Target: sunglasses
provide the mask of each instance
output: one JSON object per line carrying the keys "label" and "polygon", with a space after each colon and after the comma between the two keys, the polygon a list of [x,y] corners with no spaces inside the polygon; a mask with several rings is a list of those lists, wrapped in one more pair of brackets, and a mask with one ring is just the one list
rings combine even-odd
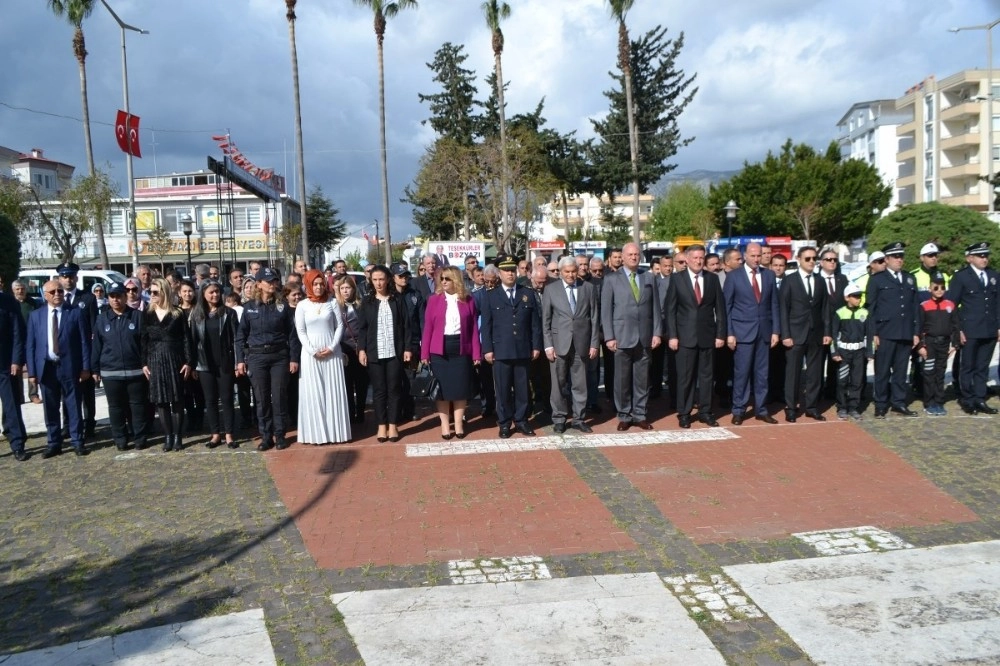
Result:
{"label": "sunglasses", "polygon": [[61,294],[65,293],[63,289],[54,289],[56,290],[51,290],[44,292],[50,295]]}
{"label": "sunglasses", "polygon": [[873,261],[873,263],[879,264],[883,264],[885,263],[885,259],[884,258],[882,259],[878,259]]}
{"label": "sunglasses", "polygon": [[945,289],[944,285],[931,285],[930,288],[933,291],[942,291]]}
{"label": "sunglasses", "polygon": [[441,276],[440,279],[443,282],[448,281],[446,282],[451,282],[453,281],[451,277],[445,276]]}
{"label": "sunglasses", "polygon": [[[161,292],[158,290],[150,290],[150,295],[159,295]],[[130,291],[134,291],[136,290],[130,289],[128,290]]]}
{"label": "sunglasses", "polygon": [[801,256],[800,261],[807,262],[812,262],[816,261],[816,256],[809,256],[807,257],[802,257]]}
{"label": "sunglasses", "polygon": [[126,288],[126,291],[130,293],[138,293],[139,289],[137,288],[131,287],[133,288]]}
{"label": "sunglasses", "polygon": [[938,253],[930,253],[923,255],[923,256],[935,258],[938,257]]}
{"label": "sunglasses", "polygon": [[838,260],[834,257],[828,257],[821,260],[824,262],[835,262]]}

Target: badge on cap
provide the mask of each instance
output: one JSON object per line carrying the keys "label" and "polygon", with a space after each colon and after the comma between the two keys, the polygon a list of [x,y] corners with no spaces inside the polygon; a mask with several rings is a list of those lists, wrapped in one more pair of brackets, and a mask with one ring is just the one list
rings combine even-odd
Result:
{"label": "badge on cap", "polygon": [[976,255],[974,256],[990,255],[990,244],[984,241],[969,245],[965,251],[965,256]]}
{"label": "badge on cap", "polygon": [[903,255],[905,252],[905,245],[901,242],[895,242],[889,244],[882,248],[882,252],[883,252],[885,256],[894,256]]}

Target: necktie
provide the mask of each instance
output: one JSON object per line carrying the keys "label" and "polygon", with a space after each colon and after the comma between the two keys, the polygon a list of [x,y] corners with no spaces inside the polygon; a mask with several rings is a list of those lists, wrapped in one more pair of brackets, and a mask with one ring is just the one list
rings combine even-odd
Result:
{"label": "necktie", "polygon": [[53,355],[58,357],[60,355],[59,342],[59,331],[58,310],[54,309],[52,311],[52,322],[51,326],[52,336],[52,351]]}
{"label": "necktie", "polygon": [[515,302],[514,299],[514,290],[515,289],[511,288],[507,290],[510,304],[513,306]]}
{"label": "necktie", "polygon": [[902,276],[901,272],[897,272],[895,275],[896,278],[898,283],[902,284]]}
{"label": "necktie", "polygon": [[66,292],[65,297],[66,304],[71,307],[73,303],[73,292]]}
{"label": "necktie", "polygon": [[825,279],[827,279],[828,285],[828,294],[832,296],[834,293],[835,288],[834,281],[834,276],[829,276]]}
{"label": "necktie", "polygon": [[810,299],[813,297],[812,282],[811,283],[812,274],[806,276],[806,287],[807,293]]}
{"label": "necktie", "polygon": [[631,290],[636,301],[638,302],[640,297],[639,293],[639,289],[636,280],[636,272],[632,271],[630,275]]}
{"label": "necktie", "polygon": [[759,303],[761,299],[761,293],[759,284],[758,279],[758,274],[756,269],[752,271],[752,275],[753,289],[756,300]]}
{"label": "necktie", "polygon": [[984,288],[988,285],[987,284],[986,276],[984,271],[983,271],[979,273],[979,275],[981,284]]}
{"label": "necktie", "polygon": [[700,305],[702,301],[702,292],[700,286],[700,273],[694,274],[694,293],[697,305]]}
{"label": "necktie", "polygon": [[575,314],[576,306],[577,306],[575,294],[575,285],[569,285],[567,286],[569,304],[571,311],[571,313]]}

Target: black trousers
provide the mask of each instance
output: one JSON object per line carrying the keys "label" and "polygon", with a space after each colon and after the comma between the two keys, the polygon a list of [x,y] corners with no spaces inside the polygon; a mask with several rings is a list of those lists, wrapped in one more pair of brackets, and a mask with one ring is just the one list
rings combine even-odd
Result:
{"label": "black trousers", "polygon": [[924,340],[928,357],[919,361],[920,371],[922,378],[922,395],[924,407],[933,405],[942,406],[944,402],[944,378],[949,354],[950,340],[948,336],[938,337],[927,336]]}
{"label": "black trousers", "polygon": [[[208,423],[210,434],[232,434],[234,430],[234,407],[232,398],[235,379],[233,373],[204,371],[199,373],[199,380],[205,403],[205,412],[208,418]],[[221,423],[220,420],[220,407],[221,409]]]}
{"label": "black trousers", "polygon": [[493,367],[494,386],[496,398],[496,412],[498,425],[502,427],[509,427],[512,421],[518,424],[526,424],[531,416],[528,412],[529,392],[530,359],[512,359],[508,360],[495,360]]}
{"label": "black trousers", "polygon": [[659,398],[662,393],[663,383],[665,352],[667,345],[662,344],[656,348],[651,350],[650,356],[649,377],[648,382],[649,398],[653,399]]}
{"label": "black trousers", "polygon": [[550,402],[551,388],[551,364],[545,355],[541,354],[538,359],[532,360],[530,368],[531,402],[529,409],[532,413],[540,411],[551,413],[552,409]]}
{"label": "black trousers", "polygon": [[614,352],[609,350],[605,343],[601,342],[601,351],[603,358],[603,376],[606,398],[614,404]]}
{"label": "black trousers", "polygon": [[[86,435],[91,435],[96,427],[96,419],[95,415],[96,405],[96,384],[92,377],[86,380],[78,383],[76,390],[80,398],[82,411],[82,419]],[[64,431],[69,429],[69,416],[64,413],[62,419],[63,427]]]}
{"label": "black trousers", "polygon": [[912,347],[912,339],[896,340],[880,338],[875,357],[874,400],[877,410],[887,410],[889,406],[900,407],[906,407],[908,402],[907,375],[907,367]]}
{"label": "black trousers", "polygon": [[108,406],[109,418],[113,441],[117,447],[124,447],[130,438],[127,421],[131,421],[131,438],[138,450],[146,446],[148,432],[147,419],[148,383],[144,376],[121,378],[110,378],[102,375],[102,379]]}
{"label": "black trousers", "polygon": [[253,420],[253,416],[252,387],[248,377],[242,376],[235,379],[236,393],[238,398],[241,421],[241,427],[248,428],[252,426]]}
{"label": "black trousers", "polygon": [[492,364],[481,362],[474,370],[481,406],[484,411],[488,410],[494,412],[496,402]]}
{"label": "black trousers", "polygon": [[985,401],[987,397],[987,385],[989,366],[996,344],[996,337],[992,338],[968,338],[962,350],[962,357],[960,377],[960,399],[962,404],[967,407],[973,407],[977,404]]}
{"label": "black trousers", "polygon": [[399,358],[395,358],[374,360],[369,357],[367,367],[373,395],[373,408],[377,425],[398,425],[400,418],[400,403],[399,399],[402,387],[403,364]]}
{"label": "black trousers", "polygon": [[26,438],[26,431],[21,412],[19,394],[23,392],[23,381],[21,375],[11,376],[7,367],[7,372],[0,372],[0,402],[3,412],[3,429],[9,441],[12,452],[23,451]]}
{"label": "black trousers", "polygon": [[341,348],[345,356],[345,380],[350,418],[357,420],[363,418],[366,406],[369,383],[369,377],[368,370],[360,364],[356,351],[343,344]]}
{"label": "black trousers", "polygon": [[195,379],[189,378],[183,382],[184,400],[184,408],[187,415],[189,427],[198,427],[203,418],[206,406],[205,398],[202,387],[199,381]]}
{"label": "black trousers", "polygon": [[790,348],[786,348],[785,396],[786,410],[795,411],[797,406],[803,411],[817,410],[822,382],[823,365],[822,361],[824,345],[816,342],[809,342],[804,344],[794,345]]}
{"label": "black trousers", "polygon": [[694,408],[696,387],[698,395],[699,413],[712,414],[713,376],[714,372],[715,348],[711,347],[679,347],[676,352],[677,374],[677,411],[679,415],[689,416]]}
{"label": "black trousers", "polygon": [[866,350],[862,348],[855,350],[849,350],[839,349],[838,352],[842,360],[837,366],[838,370],[837,385],[837,411],[859,411],[861,392],[865,380],[867,361]]}
{"label": "black trousers", "polygon": [[268,353],[250,354],[247,365],[256,400],[259,433],[265,442],[284,437],[289,423],[287,413],[287,387],[289,379],[289,359],[287,349]]}

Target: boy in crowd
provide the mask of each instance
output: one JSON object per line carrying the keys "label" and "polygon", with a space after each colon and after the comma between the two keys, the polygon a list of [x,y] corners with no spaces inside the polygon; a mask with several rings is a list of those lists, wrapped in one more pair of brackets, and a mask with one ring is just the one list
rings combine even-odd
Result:
{"label": "boy in crowd", "polygon": [[860,307],[863,290],[855,284],[848,284],[843,291],[845,304],[834,312],[832,327],[831,358],[838,363],[837,402],[837,414],[839,419],[844,420],[850,419],[858,420],[862,418],[859,409],[861,390],[864,385],[868,360],[874,358],[873,340],[870,317],[868,311]]}
{"label": "boy in crowd", "polygon": [[946,276],[940,272],[931,274],[929,288],[930,298],[922,302],[918,310],[918,333],[920,337],[920,344],[917,350],[922,368],[922,378],[924,413],[933,416],[943,416],[947,413],[943,406],[944,398],[944,377],[948,356],[958,348],[960,324],[958,309],[953,302],[945,298]]}

